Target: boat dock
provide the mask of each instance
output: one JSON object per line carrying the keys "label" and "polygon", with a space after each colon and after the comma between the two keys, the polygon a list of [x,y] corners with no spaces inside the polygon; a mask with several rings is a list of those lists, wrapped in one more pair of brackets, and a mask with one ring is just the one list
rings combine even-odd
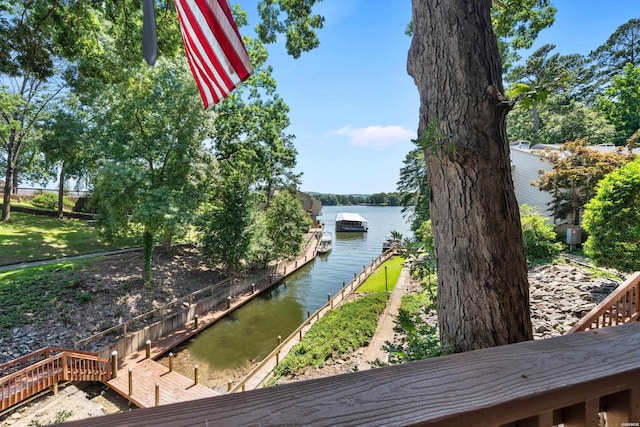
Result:
{"label": "boat dock", "polygon": [[276,284],[284,278],[315,258],[321,231],[315,230],[307,234],[307,244],[304,251],[298,258],[284,265],[282,270],[277,271],[272,280],[266,280],[255,283],[255,290],[239,295],[233,299],[219,305],[213,310],[200,315],[171,333],[151,342],[147,342],[145,348],[138,350],[115,362],[117,366],[116,376],[107,382],[108,386],[137,406],[143,408],[219,395],[216,391],[198,383],[196,369],[192,378],[188,378],[154,361],[191,337],[201,332]]}

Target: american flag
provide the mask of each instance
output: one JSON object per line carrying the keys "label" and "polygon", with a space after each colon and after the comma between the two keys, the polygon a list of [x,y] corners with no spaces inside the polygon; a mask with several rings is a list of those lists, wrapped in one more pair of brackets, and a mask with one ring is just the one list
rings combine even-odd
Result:
{"label": "american flag", "polygon": [[205,109],[223,99],[239,84],[250,76],[253,71],[247,52],[226,0],[175,0],[178,16],[181,26],[181,32],[189,64],[202,97]]}

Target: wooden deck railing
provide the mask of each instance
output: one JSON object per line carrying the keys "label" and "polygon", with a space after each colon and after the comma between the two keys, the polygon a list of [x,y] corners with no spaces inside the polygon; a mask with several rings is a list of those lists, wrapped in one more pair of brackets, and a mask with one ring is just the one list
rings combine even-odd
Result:
{"label": "wooden deck railing", "polygon": [[106,382],[110,379],[111,373],[108,359],[103,359],[92,353],[73,351],[52,347],[47,347],[0,366],[4,375],[0,378],[0,412],[41,392],[57,385],[58,381],[93,381]]}
{"label": "wooden deck railing", "polygon": [[599,304],[595,307],[566,333],[571,333],[621,324],[638,321],[640,313],[639,311],[640,305],[640,272],[635,272]]}
{"label": "wooden deck railing", "polygon": [[8,375],[23,369],[34,364],[50,357],[65,350],[54,347],[46,347],[5,363],[0,365],[0,378]]}
{"label": "wooden deck railing", "polygon": [[162,426],[189,425],[306,425],[310,426],[363,425],[403,426],[408,425],[443,426],[548,426],[561,424],[575,426],[620,426],[640,422],[640,322],[625,325],[458,354],[392,366],[210,398],[71,422],[68,426],[134,426],[145,425]]}

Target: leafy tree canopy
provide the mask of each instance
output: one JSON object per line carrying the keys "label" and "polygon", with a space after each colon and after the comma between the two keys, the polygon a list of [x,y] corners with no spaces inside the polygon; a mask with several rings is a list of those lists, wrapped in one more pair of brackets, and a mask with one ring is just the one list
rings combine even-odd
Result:
{"label": "leafy tree canopy", "polygon": [[498,45],[504,73],[508,72],[512,65],[520,59],[519,50],[531,48],[540,31],[552,25],[555,19],[556,8],[552,6],[550,0],[494,0],[491,12],[492,25],[498,40]]}
{"label": "leafy tree canopy", "polygon": [[634,18],[617,28],[605,43],[590,53],[590,57],[594,60],[599,68],[601,75],[608,79],[610,77],[621,72],[626,65],[630,64],[634,67],[640,66],[640,19]]}
{"label": "leafy tree canopy", "polygon": [[428,184],[423,149],[416,148],[408,153],[404,159],[397,184],[397,189],[400,195],[400,204],[403,208],[402,213],[409,218],[411,222],[411,228],[414,234],[424,222],[429,219],[429,188]]}
{"label": "leafy tree canopy", "polygon": [[640,270],[640,195],[640,158],[607,175],[598,185],[596,195],[586,206],[583,225],[590,234],[584,246],[585,253],[599,264],[627,271]]}
{"label": "leafy tree canopy", "polygon": [[551,207],[555,218],[565,218],[569,215],[573,215],[574,224],[578,226],[580,213],[586,203],[595,195],[596,185],[605,175],[633,159],[633,154],[623,153],[621,148],[617,152],[604,153],[588,148],[586,139],[563,143],[558,150],[545,150],[540,153],[542,160],[550,163],[553,167],[552,171],[548,172],[541,170],[537,181],[533,182],[542,190],[550,193],[552,198]]}
{"label": "leafy tree canopy", "polygon": [[623,145],[634,133],[640,129],[640,66],[634,66],[630,63],[627,63],[620,74],[613,76],[611,85],[606,90],[604,95],[598,96],[598,108],[615,127],[616,131],[616,137],[614,141],[617,145]]}

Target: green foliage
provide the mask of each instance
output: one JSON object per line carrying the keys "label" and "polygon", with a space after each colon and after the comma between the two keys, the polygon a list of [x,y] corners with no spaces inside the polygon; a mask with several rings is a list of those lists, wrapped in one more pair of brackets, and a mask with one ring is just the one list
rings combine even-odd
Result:
{"label": "green foliage", "polygon": [[629,64],[633,67],[640,67],[640,18],[634,18],[617,28],[604,44],[595,49],[590,55],[593,60],[597,63],[602,77],[607,80],[612,76],[622,72],[623,68]]}
{"label": "green foliage", "polygon": [[[34,196],[32,200],[32,205],[40,208],[54,210],[58,208],[58,195],[53,193],[42,193]],[[69,209],[74,207],[75,203],[65,196],[63,199],[64,208]]]}
{"label": "green foliage", "polygon": [[508,72],[511,66],[520,59],[519,50],[531,48],[540,31],[552,25],[555,19],[556,8],[552,6],[550,0],[505,0],[507,1],[494,2],[491,11],[492,26],[496,35],[504,72]]}
{"label": "green foliage", "polygon": [[371,292],[392,292],[396,285],[404,264],[405,258],[401,256],[394,256],[378,267],[374,273],[366,279],[366,281],[358,288],[358,292],[362,293]]}
{"label": "green foliage", "polygon": [[388,193],[375,193],[371,195],[356,195],[322,194],[314,193],[313,197],[319,200],[323,206],[333,206],[342,205],[346,206],[355,205],[362,205],[362,204],[374,206],[400,206],[401,204],[399,193],[392,192]]}
{"label": "green foliage", "polygon": [[603,153],[588,148],[586,140],[576,140],[561,145],[557,151],[546,150],[540,153],[542,160],[549,163],[554,167],[551,172],[540,171],[540,175],[535,183],[541,190],[549,192],[552,197],[552,210],[556,218],[565,218],[572,214],[575,226],[579,224],[579,213],[587,202],[595,195],[597,183],[608,173],[634,158],[631,154],[624,154],[621,149],[617,152]]}
{"label": "green foliage", "polygon": [[303,338],[280,363],[274,370],[274,381],[281,376],[301,374],[307,367],[322,367],[329,358],[339,356],[355,350],[368,343],[375,333],[380,315],[385,308],[387,299],[385,293],[371,293],[328,312],[315,323]]}
{"label": "green foliage", "polygon": [[86,291],[81,291],[77,293],[75,297],[78,303],[83,304],[89,302],[92,298],[92,294]]}
{"label": "green foliage", "polygon": [[405,336],[403,342],[398,344],[386,342],[384,348],[389,354],[389,364],[396,364],[443,355],[446,351],[440,345],[437,327],[424,323],[423,314],[435,310],[437,302],[434,289],[436,285],[429,282],[423,282],[422,291],[416,295],[411,294],[403,296],[394,331]]}
{"label": "green foliage", "polygon": [[598,264],[626,271],[640,270],[640,195],[640,159],[636,159],[608,175],[598,184],[596,196],[586,205],[583,226],[590,234],[584,246],[585,253]]}
{"label": "green foliage", "polygon": [[235,173],[220,181],[213,190],[211,204],[207,205],[198,224],[198,229],[201,233],[201,242],[203,246],[203,253],[212,263],[220,263],[230,270],[237,270],[243,268],[243,261],[248,258],[252,237],[249,232],[252,222],[252,212],[256,207],[255,195],[251,193],[247,177],[239,173]]}
{"label": "green foliage", "polygon": [[[319,40],[315,31],[323,28],[324,17],[312,14],[312,6],[322,0],[307,0],[303,2],[298,0],[266,0],[258,3],[258,11],[262,22],[256,26],[256,32],[264,43],[275,43],[279,34],[285,34],[287,52],[296,59],[303,52],[311,50],[319,45]],[[280,20],[280,12],[285,12],[287,18]]]}
{"label": "green foliage", "polygon": [[268,259],[284,259],[291,258],[297,255],[301,252],[304,241],[304,234],[311,225],[311,220],[302,207],[301,201],[297,194],[284,190],[273,197],[266,211],[266,230],[271,246]]}
{"label": "green foliage", "polygon": [[564,248],[563,244],[556,241],[556,236],[551,225],[546,222],[545,218],[540,215],[533,207],[526,205],[521,205],[520,211],[524,245],[525,252],[528,264],[541,263],[547,262],[557,257]]}
{"label": "green foliage", "polygon": [[598,108],[615,127],[617,133],[614,142],[618,145],[624,145],[633,134],[640,129],[640,65],[635,67],[629,62],[619,74],[613,77],[610,85],[606,90],[604,95],[598,97]]}
{"label": "green foliage", "polygon": [[[198,93],[183,61],[170,62],[161,58],[153,68],[133,69],[128,80],[104,86],[92,107],[95,120],[95,138],[99,140],[104,166],[99,169],[95,180],[92,201],[99,213],[98,226],[108,240],[125,235],[142,237],[142,233],[150,233],[152,240],[157,240],[157,236],[172,236],[186,233],[211,182],[216,164],[211,155],[204,150],[203,144],[213,117],[211,113],[202,110]],[[150,275],[150,265],[145,265],[145,277]],[[145,259],[150,259],[149,245],[147,245]],[[103,110],[104,104],[110,107]]]}
{"label": "green foliage", "polygon": [[429,189],[424,152],[421,148],[417,147],[409,152],[406,156],[403,162],[403,166],[400,170],[399,178],[396,187],[400,195],[400,203],[403,215],[409,219],[411,223],[411,230],[415,232],[424,221],[428,220],[430,215],[429,206]]}

